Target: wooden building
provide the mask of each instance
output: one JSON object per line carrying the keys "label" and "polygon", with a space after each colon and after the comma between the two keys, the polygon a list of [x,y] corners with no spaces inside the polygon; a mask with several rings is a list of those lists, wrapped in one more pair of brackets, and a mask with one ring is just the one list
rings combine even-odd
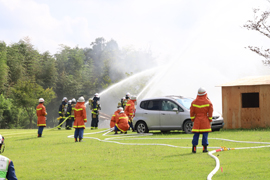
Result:
{"label": "wooden building", "polygon": [[225,126],[224,124],[224,128],[228,129],[241,128],[249,128],[266,127],[270,127],[270,76],[260,76],[262,77],[251,78],[247,78],[241,79],[221,85],[222,89],[222,110]]}

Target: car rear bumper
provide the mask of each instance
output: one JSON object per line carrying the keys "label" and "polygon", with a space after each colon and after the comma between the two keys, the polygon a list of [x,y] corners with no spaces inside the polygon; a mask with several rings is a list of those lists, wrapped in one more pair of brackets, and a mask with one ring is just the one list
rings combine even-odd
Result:
{"label": "car rear bumper", "polygon": [[224,124],[224,122],[214,122],[213,124],[212,122],[211,129],[214,130],[218,130],[222,128],[223,128]]}

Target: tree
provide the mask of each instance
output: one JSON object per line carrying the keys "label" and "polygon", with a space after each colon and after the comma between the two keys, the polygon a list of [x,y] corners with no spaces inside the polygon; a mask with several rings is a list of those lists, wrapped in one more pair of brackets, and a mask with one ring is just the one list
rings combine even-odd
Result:
{"label": "tree", "polygon": [[8,67],[6,63],[6,56],[7,50],[6,45],[5,43],[0,41],[0,91],[2,94],[5,84],[7,83],[8,71]]}
{"label": "tree", "polygon": [[45,99],[45,104],[48,104],[54,97],[55,99],[55,94],[52,88],[48,88],[45,90],[39,85],[35,82],[28,80],[27,81],[19,80],[17,84],[12,88],[12,94],[14,102],[17,106],[22,108],[26,111],[29,118],[30,124],[30,128],[33,128],[33,120],[35,113],[35,109],[38,103],[38,99],[42,97],[43,98]]}
{"label": "tree", "polygon": [[[252,20],[248,20],[244,27],[248,29],[248,30],[252,30],[256,31],[265,36],[268,38],[270,38],[270,24],[269,19],[270,11],[262,11],[261,13],[260,9],[253,9],[254,15],[254,19]],[[262,48],[254,46],[248,46],[249,49],[254,52],[263,57],[264,57],[263,63],[267,64],[265,65],[270,65],[270,49],[268,48]]]}

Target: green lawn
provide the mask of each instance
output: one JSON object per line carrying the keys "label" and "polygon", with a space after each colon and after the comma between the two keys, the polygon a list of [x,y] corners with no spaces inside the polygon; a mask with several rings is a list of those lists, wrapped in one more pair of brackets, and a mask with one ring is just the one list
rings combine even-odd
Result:
{"label": "green lawn", "polygon": [[[206,179],[208,175],[215,167],[215,160],[206,153],[202,153],[202,149],[198,149],[196,154],[191,154],[191,142],[192,134],[185,134],[181,132],[174,132],[167,134],[162,134],[158,132],[154,132],[152,136],[129,137],[121,135],[116,136],[111,133],[103,137],[103,133],[87,135],[86,133],[98,132],[102,130],[95,130],[85,129],[84,142],[75,143],[73,138],[66,137],[74,134],[74,130],[51,130],[45,129],[42,138],[37,138],[37,130],[32,130],[10,129],[12,130],[1,129],[0,132],[5,138],[6,149],[3,155],[9,157],[14,163],[17,176],[19,180],[72,179],[126,179],[130,180],[145,179]],[[232,150],[213,154],[218,157],[223,171],[219,170],[213,177],[213,179],[269,179],[270,148],[262,148],[258,149]],[[270,142],[270,129],[265,130],[223,130],[218,132],[214,132],[209,134],[209,150],[215,150],[210,147],[217,147],[224,146],[232,148],[262,146],[259,144],[250,144],[229,142],[210,138],[220,138],[244,141]],[[87,138],[88,137],[97,138],[101,140],[108,138],[114,138],[119,137],[122,139],[106,139],[111,141],[123,143],[132,143],[138,145],[125,145],[101,141]],[[132,134],[137,135],[137,133],[128,132],[128,136]],[[170,147],[165,145],[173,145],[177,147]]]}

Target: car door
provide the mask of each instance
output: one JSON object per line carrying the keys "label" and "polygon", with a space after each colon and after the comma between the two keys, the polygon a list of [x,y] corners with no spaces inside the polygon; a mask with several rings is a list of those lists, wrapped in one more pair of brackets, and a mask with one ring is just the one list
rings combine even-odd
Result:
{"label": "car door", "polygon": [[[170,100],[164,100],[166,99],[162,100],[161,104],[160,119],[160,123],[161,129],[168,130],[174,130],[181,129],[182,122],[181,117],[181,112],[183,112],[182,108],[174,102]],[[177,112],[172,109],[177,108],[178,110]]]}
{"label": "car door", "polygon": [[143,114],[146,124],[147,122],[148,129],[152,130],[156,130],[160,128],[160,100],[148,100],[147,107],[146,105],[146,110],[144,110]]}

